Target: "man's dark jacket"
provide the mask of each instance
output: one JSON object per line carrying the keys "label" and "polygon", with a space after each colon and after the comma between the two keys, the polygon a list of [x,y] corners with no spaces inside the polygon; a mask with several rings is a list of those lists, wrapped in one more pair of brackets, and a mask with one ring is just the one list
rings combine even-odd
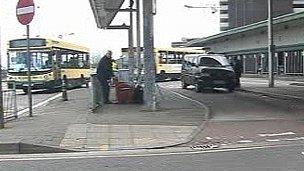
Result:
{"label": "man's dark jacket", "polygon": [[101,59],[98,64],[97,71],[97,76],[100,81],[103,81],[110,80],[112,76],[113,77],[112,60],[108,58],[105,56],[102,58]]}
{"label": "man's dark jacket", "polygon": [[236,77],[240,78],[242,73],[243,67],[243,66],[240,60],[236,60],[235,62],[234,69]]}

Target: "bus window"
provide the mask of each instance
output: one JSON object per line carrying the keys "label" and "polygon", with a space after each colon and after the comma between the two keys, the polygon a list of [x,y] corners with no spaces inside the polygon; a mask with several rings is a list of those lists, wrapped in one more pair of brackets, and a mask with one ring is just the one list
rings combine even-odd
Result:
{"label": "bus window", "polygon": [[166,61],[167,57],[166,57],[165,53],[160,53],[159,56],[159,63],[162,64],[166,64],[167,62]]}
{"label": "bus window", "polygon": [[78,58],[78,67],[80,68],[84,68],[85,67],[84,58],[83,54],[77,54]]}
{"label": "bus window", "polygon": [[167,56],[167,63],[170,64],[174,64],[174,54],[172,54],[168,53]]}
{"label": "bus window", "polygon": [[90,59],[89,54],[83,54],[84,56],[84,60],[85,68],[90,68]]}
{"label": "bus window", "polygon": [[78,65],[78,61],[77,56],[72,54],[68,54],[67,56],[68,62],[68,68],[76,68]]}
{"label": "bus window", "polygon": [[52,61],[50,57],[49,59],[49,54],[44,52],[32,52],[31,55],[31,67],[36,70],[43,69],[51,68],[52,66]]}
{"label": "bus window", "polygon": [[61,54],[61,67],[63,68],[67,68],[68,66],[68,59],[66,54]]}
{"label": "bus window", "polygon": [[42,53],[41,56],[41,58],[42,64],[45,66],[41,67],[45,69],[48,68],[52,68],[52,62],[51,58],[48,53]]}
{"label": "bus window", "polygon": [[58,52],[54,52],[53,54],[52,52],[52,55],[49,61],[51,61],[48,63],[51,63],[54,69],[55,68],[57,67],[57,58]]}
{"label": "bus window", "polygon": [[167,57],[168,62],[166,63],[171,64],[182,64],[182,54],[173,52],[170,52],[167,56]]}

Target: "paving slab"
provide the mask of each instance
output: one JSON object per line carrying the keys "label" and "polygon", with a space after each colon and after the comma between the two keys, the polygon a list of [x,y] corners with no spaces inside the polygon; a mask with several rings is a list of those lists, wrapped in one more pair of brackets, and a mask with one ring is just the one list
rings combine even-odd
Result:
{"label": "paving slab", "polygon": [[[60,147],[72,150],[111,150],[134,149],[145,149],[161,147],[171,146],[185,142],[191,137],[193,131],[197,130],[197,126],[176,126],[154,125],[107,125],[85,124],[74,124],[69,126],[67,131],[63,139],[60,144]],[[105,133],[104,129],[109,130]]]}

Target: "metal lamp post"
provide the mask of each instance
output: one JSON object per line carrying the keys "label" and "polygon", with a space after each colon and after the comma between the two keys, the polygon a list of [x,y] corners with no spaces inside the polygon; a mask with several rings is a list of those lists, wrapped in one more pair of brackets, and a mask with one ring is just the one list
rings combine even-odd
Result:
{"label": "metal lamp post", "polygon": [[133,30],[133,14],[132,10],[134,3],[134,1],[132,0],[130,0],[129,9],[130,7],[130,13],[129,11],[130,17],[129,15],[130,19],[130,26],[128,32],[129,30],[129,35],[128,33],[129,39],[129,60],[128,58],[129,62],[129,73],[130,71],[129,77],[129,81],[132,85],[133,84],[134,78],[134,47]]}
{"label": "metal lamp post", "polygon": [[0,129],[4,128],[4,112],[3,103],[3,99],[2,84],[2,65],[1,63],[2,59],[1,61],[2,56],[1,51],[1,31],[0,33]]}
{"label": "metal lamp post", "polygon": [[[139,79],[141,74],[141,32],[140,15],[140,0],[136,0],[136,21],[137,41],[136,55],[137,57],[137,71],[138,77],[137,75],[138,79]],[[140,80],[138,80],[139,83]]]}
{"label": "metal lamp post", "polygon": [[274,87],[274,79],[273,64],[274,54],[275,48],[273,38],[273,0],[268,0],[268,63],[269,81],[269,87],[272,88]]}
{"label": "metal lamp post", "polygon": [[143,0],[143,14],[144,34],[144,49],[145,79],[145,83],[144,92],[145,102],[147,109],[149,109],[153,111],[156,110],[156,97],[155,76],[155,60],[153,51],[154,49],[154,43],[153,22],[153,0]]}

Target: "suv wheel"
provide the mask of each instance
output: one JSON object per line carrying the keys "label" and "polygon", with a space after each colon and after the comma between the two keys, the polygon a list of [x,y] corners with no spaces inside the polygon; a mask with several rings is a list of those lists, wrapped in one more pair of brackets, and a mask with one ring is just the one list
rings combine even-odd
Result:
{"label": "suv wheel", "polygon": [[188,86],[184,81],[181,82],[182,86],[182,89],[187,89],[187,85]]}
{"label": "suv wheel", "polygon": [[200,86],[197,84],[193,85],[195,86],[195,92],[199,93],[199,91],[200,93],[202,89],[201,86]]}
{"label": "suv wheel", "polygon": [[235,87],[233,86],[228,88],[228,92],[232,93],[233,91],[234,93]]}

